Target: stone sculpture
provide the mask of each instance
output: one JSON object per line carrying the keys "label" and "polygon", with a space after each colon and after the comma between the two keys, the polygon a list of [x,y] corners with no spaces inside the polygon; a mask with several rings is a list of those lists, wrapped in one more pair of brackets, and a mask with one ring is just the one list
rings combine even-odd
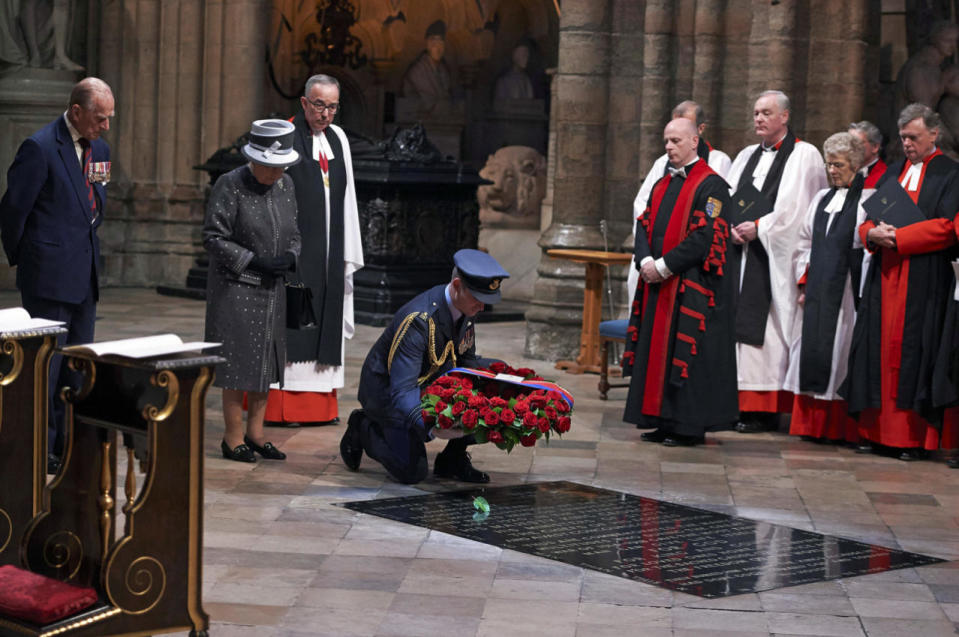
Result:
{"label": "stone sculpture", "polygon": [[540,221],[540,207],[546,191],[546,158],[533,148],[522,146],[505,146],[491,155],[480,173],[481,177],[494,183],[478,188],[478,197],[480,208],[480,222],[486,227],[527,228],[538,228]]}

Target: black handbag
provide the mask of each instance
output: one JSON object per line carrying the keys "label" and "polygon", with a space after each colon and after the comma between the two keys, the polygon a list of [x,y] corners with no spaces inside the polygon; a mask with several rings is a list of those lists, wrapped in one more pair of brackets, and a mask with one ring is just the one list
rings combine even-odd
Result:
{"label": "black handbag", "polygon": [[286,326],[290,329],[302,329],[315,327],[317,323],[313,305],[313,296],[310,288],[301,283],[286,283]]}

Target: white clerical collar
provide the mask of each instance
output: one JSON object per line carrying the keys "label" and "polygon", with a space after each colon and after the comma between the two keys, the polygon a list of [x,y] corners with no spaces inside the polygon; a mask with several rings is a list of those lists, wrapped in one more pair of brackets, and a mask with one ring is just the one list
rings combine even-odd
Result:
{"label": "white clerical collar", "polygon": [[446,303],[451,314],[454,325],[464,314],[456,308],[453,303],[451,299],[450,290],[451,283],[446,286],[444,291]]}
{"label": "white clerical collar", "polygon": [[691,168],[699,159],[698,155],[693,161],[680,168],[674,168],[671,164],[667,164],[667,168],[668,172],[671,176],[678,176],[684,178],[688,175],[688,173]]}
{"label": "white clerical collar", "polygon": [[920,161],[909,165],[909,167],[900,182],[904,189],[911,192],[916,192],[919,188],[919,183],[925,161],[935,152],[935,147],[932,152]]}
{"label": "white clerical collar", "polygon": [[842,210],[848,191],[848,187],[838,188],[825,208],[824,211],[831,214]]}
{"label": "white clerical collar", "polygon": [[328,128],[322,131],[313,134],[313,160],[319,160],[319,150],[322,149],[327,160],[334,159],[334,153],[325,133]]}
{"label": "white clerical collar", "polygon": [[878,156],[872,160],[872,161],[860,168],[859,173],[864,176],[868,176],[870,170],[879,160]]}

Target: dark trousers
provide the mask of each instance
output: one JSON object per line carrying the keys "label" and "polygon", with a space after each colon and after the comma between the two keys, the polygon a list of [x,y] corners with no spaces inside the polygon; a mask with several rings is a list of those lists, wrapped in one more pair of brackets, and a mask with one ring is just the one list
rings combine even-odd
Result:
{"label": "dark trousers", "polygon": [[[37,297],[21,293],[22,304],[32,317],[50,319],[64,322],[68,333],[57,336],[57,346],[93,342],[96,306],[92,287],[87,296],[80,304],[70,304]],[[65,385],[78,386],[75,373],[69,370],[62,356],[55,355],[51,358],[49,378],[48,452],[60,456],[64,447],[64,404],[59,395],[59,390]]]}
{"label": "dark trousers", "polygon": [[[408,428],[399,423],[385,426],[362,411],[363,415],[359,423],[363,450],[368,456],[381,463],[398,482],[405,484],[415,484],[426,478],[429,468],[425,444],[420,431],[414,428]],[[450,440],[442,453],[464,454],[468,445],[475,444],[473,435]]]}

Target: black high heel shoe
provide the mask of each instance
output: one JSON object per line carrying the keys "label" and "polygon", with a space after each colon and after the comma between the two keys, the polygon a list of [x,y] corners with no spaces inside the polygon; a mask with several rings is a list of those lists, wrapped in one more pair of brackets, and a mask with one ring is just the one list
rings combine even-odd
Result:
{"label": "black high heel shoe", "polygon": [[231,449],[225,441],[221,441],[221,450],[224,458],[240,462],[255,463],[256,459],[252,451],[248,445],[244,444],[239,445]]}
{"label": "black high heel shoe", "polygon": [[283,460],[287,458],[286,454],[277,449],[271,442],[265,442],[263,446],[258,445],[246,436],[244,436],[244,441],[248,447],[266,459],[279,460]]}

